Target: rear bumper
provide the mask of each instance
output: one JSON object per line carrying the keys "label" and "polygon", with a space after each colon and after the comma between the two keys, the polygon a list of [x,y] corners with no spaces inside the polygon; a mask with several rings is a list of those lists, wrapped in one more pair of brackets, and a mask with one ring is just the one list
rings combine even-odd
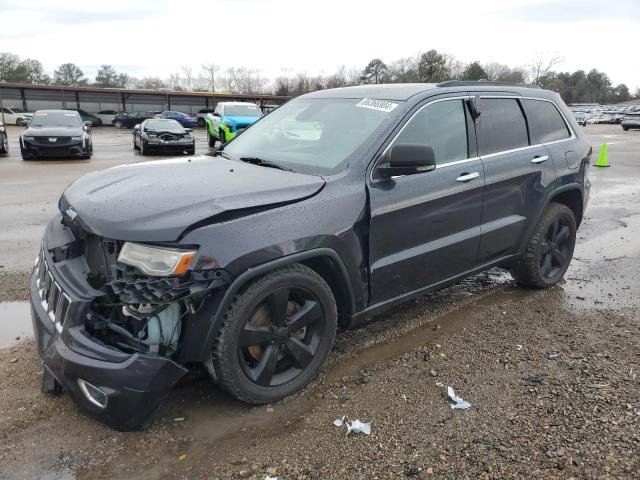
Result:
{"label": "rear bumper", "polygon": [[[85,333],[82,320],[77,318],[67,318],[62,326],[53,322],[49,305],[41,297],[41,285],[38,281],[38,267],[32,273],[30,284],[32,321],[39,353],[44,365],[43,387],[54,378],[69,394],[78,407],[89,416],[118,430],[127,431],[143,429],[150,424],[172,387],[188,370],[168,358],[137,354],[126,354],[95,341]],[[56,270],[50,269],[54,279],[75,308],[67,307],[72,316],[86,314],[86,308],[78,308],[77,302],[81,302],[82,292],[74,292]],[[47,261],[45,252],[40,261]]]}

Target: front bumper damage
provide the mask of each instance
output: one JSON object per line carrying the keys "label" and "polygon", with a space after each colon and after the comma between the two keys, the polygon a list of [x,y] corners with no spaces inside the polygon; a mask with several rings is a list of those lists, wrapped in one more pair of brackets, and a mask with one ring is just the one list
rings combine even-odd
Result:
{"label": "front bumper damage", "polygon": [[[120,431],[140,430],[149,425],[171,389],[188,371],[180,354],[172,358],[156,354],[125,351],[94,337],[87,328],[87,319],[93,315],[92,306],[96,300],[105,295],[103,291],[92,287],[87,281],[88,267],[84,257],[55,258],[60,245],[73,238],[72,233],[57,220],[50,223],[46,231],[42,249],[30,278],[31,311],[35,337],[44,368],[43,379],[43,391],[52,392],[67,391],[79,408],[89,416]],[[184,330],[183,337],[195,336],[199,333],[191,327]],[[194,342],[184,337],[184,342]]]}

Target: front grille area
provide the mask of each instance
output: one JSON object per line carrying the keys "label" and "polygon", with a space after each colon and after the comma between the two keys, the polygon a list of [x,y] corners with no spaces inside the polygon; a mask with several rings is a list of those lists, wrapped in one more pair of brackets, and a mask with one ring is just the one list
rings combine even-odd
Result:
{"label": "front grille area", "polygon": [[59,284],[55,280],[47,264],[44,253],[39,256],[37,267],[37,278],[36,282],[42,306],[45,310],[58,331],[62,333],[71,305],[71,301],[68,295],[63,292]]}
{"label": "front grille area", "polygon": [[[42,136],[40,137],[35,137],[35,143],[43,145],[53,145],[51,146],[59,145],[63,145],[69,143],[72,137],[54,137]],[[55,141],[51,141],[51,139],[55,139]]]}

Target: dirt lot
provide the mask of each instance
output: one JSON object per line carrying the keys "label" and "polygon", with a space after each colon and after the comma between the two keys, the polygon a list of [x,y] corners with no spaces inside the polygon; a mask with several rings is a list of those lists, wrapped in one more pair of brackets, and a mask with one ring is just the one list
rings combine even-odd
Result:
{"label": "dirt lot", "polygon": [[[40,372],[33,342],[27,340],[0,351],[0,478],[264,478],[268,475],[282,479],[491,478],[640,478],[640,136],[640,132],[625,132],[615,126],[588,126],[586,130],[594,147],[607,140],[612,169],[592,170],[593,193],[588,214],[580,230],[574,260],[563,285],[547,291],[533,291],[514,287],[509,276],[497,269],[385,313],[365,328],[340,334],[323,375],[301,394],[268,407],[250,407],[234,400],[211,384],[201,372],[196,372],[177,387],[149,431],[119,434],[82,416],[67,396],[53,397],[39,393]],[[74,174],[110,165],[97,155],[93,164],[59,166],[62,177],[45,181],[41,192],[39,180],[14,158],[0,159],[0,219],[10,223],[0,238],[0,290],[3,300],[18,300],[25,297],[24,275],[34,255],[21,253],[10,238],[19,239],[23,249],[36,249],[45,216],[39,214],[41,204],[50,217],[59,192]],[[371,435],[346,435],[346,427],[336,428],[332,421],[343,416],[371,423]],[[448,385],[472,405],[468,411],[452,410],[444,393]],[[52,171],[57,167],[48,163],[39,165]],[[121,132],[108,132],[112,142]]]}

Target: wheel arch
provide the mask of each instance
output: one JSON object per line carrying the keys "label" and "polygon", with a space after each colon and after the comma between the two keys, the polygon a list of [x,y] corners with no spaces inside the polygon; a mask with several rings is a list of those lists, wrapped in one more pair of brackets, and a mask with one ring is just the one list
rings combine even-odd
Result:
{"label": "wheel arch", "polygon": [[291,254],[250,268],[234,279],[223,295],[215,310],[214,316],[199,355],[201,361],[206,361],[213,347],[218,331],[224,320],[225,312],[236,295],[254,280],[287,265],[299,263],[311,268],[325,280],[333,292],[338,310],[338,320],[340,326],[347,326],[355,310],[355,298],[346,267],[339,255],[335,250],[328,248],[319,248]]}
{"label": "wheel arch", "polygon": [[576,223],[576,227],[580,226],[583,216],[583,210],[584,202],[582,190],[576,185],[568,188],[555,190],[547,203],[559,203],[565,205],[573,212]]}

